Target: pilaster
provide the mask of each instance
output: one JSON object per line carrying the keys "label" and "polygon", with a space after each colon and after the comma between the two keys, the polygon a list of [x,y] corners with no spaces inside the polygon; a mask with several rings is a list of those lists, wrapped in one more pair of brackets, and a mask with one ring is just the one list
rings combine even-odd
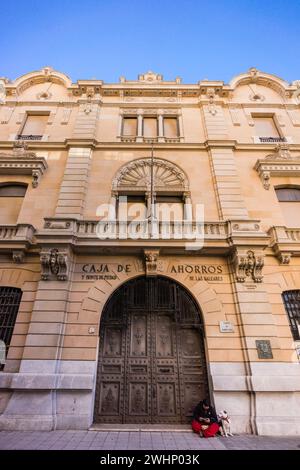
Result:
{"label": "pilaster", "polygon": [[55,213],[55,216],[78,218],[82,218],[87,187],[92,154],[92,150],[89,148],[84,148],[72,147],[69,151],[63,179],[61,185]]}

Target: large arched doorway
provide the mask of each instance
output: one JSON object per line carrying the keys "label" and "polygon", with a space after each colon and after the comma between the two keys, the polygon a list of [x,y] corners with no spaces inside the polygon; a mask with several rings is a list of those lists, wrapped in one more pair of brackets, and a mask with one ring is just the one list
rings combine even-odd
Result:
{"label": "large arched doorway", "polygon": [[183,287],[171,279],[163,277],[149,277],[141,276],[125,283],[112,295],[104,307],[100,327],[100,341],[94,419],[97,423],[186,423],[190,421],[193,407],[202,398],[208,394],[208,386],[202,323],[200,312],[194,300]]}

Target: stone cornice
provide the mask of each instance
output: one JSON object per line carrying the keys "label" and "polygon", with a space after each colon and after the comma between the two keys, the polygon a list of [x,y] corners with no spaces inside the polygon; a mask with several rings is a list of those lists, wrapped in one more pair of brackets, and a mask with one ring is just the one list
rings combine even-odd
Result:
{"label": "stone cornice", "polygon": [[[122,142],[118,141],[110,142],[102,142],[95,139],[78,139],[68,138],[61,141],[28,141],[28,149],[35,151],[35,152],[49,150],[60,150],[67,149],[72,146],[89,147],[96,149],[124,149],[124,148],[132,150],[137,149],[149,149],[149,143],[143,142]],[[159,142],[155,143],[155,148],[164,150],[167,149],[177,149],[181,151],[198,150],[205,150],[210,147],[227,148],[232,148],[238,151],[269,152],[274,149],[274,144],[241,143],[234,140],[227,140],[222,139],[218,140],[209,140],[201,143],[193,142],[177,142],[173,143],[167,142]],[[15,141],[11,140],[0,141],[0,150],[13,149],[14,147]],[[300,143],[289,144],[290,150],[300,153]]]}
{"label": "stone cornice", "polygon": [[286,144],[278,144],[273,150],[272,154],[268,155],[263,159],[258,159],[254,167],[254,168],[258,173],[262,181],[264,188],[268,190],[270,186],[270,180],[271,176],[300,176],[300,156],[292,156],[290,152],[290,145]]}
{"label": "stone cornice", "polygon": [[37,157],[34,153],[26,152],[22,154],[10,154],[0,153],[0,174],[5,175],[9,174],[22,175],[32,175],[32,185],[34,188],[38,186],[40,178],[44,173],[48,167],[47,163],[44,157]]}

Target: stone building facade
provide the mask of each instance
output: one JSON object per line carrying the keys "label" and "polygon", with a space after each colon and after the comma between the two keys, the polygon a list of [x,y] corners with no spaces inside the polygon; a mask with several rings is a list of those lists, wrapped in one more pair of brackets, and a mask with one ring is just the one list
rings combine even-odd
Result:
{"label": "stone building facade", "polygon": [[[228,409],[232,417],[234,431],[264,434],[300,434],[300,369],[299,362],[300,282],[300,82],[288,83],[278,77],[252,69],[229,82],[203,80],[195,84],[183,84],[179,78],[166,82],[161,75],[149,71],[133,82],[122,77],[118,84],[107,84],[99,80],[78,80],[75,84],[64,74],[47,67],[14,80],[0,79],[0,325],[3,359],[0,374],[0,429],[87,429],[94,423],[148,423],[175,424],[188,422],[194,405],[205,396],[209,396],[218,410]],[[161,214],[172,205],[170,224]]]}

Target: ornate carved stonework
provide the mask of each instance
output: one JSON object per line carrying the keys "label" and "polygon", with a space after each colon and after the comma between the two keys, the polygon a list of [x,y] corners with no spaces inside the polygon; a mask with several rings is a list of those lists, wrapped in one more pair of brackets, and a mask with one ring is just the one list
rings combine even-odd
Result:
{"label": "ornate carved stonework", "polygon": [[20,264],[24,262],[24,259],[25,255],[24,251],[20,250],[15,250],[17,251],[13,251],[12,258],[13,256],[13,262]]}
{"label": "ornate carved stonework", "polygon": [[277,256],[279,260],[280,264],[289,264],[291,259],[291,253],[278,253]]}
{"label": "ornate carved stonework", "polygon": [[262,254],[257,254],[252,250],[241,252],[236,248],[233,258],[233,263],[235,268],[236,278],[238,282],[244,282],[248,278],[252,279],[256,283],[262,282],[263,277],[262,273],[262,269],[264,265],[264,259]]}
{"label": "ornate carved stonework", "polygon": [[[290,152],[290,148],[289,144],[285,143],[279,143],[275,148],[273,153],[265,157],[265,160],[288,160],[293,159]],[[298,158],[300,157],[296,157],[294,158]]]}
{"label": "ornate carved stonework", "polygon": [[154,276],[158,274],[159,252],[159,250],[144,250],[145,261],[146,275],[149,276]]}
{"label": "ornate carved stonework", "polygon": [[[117,191],[121,189],[128,190],[150,190],[151,182],[151,158],[144,158],[142,159],[138,159],[127,164],[119,170],[113,181],[112,187],[113,191]],[[162,189],[166,190],[189,191],[189,186],[188,179],[182,170],[172,163],[165,160],[154,158],[154,168],[153,172],[155,185],[156,190]]]}
{"label": "ornate carved stonework", "polygon": [[46,252],[42,252],[40,257],[42,272],[42,279],[45,280],[55,280],[55,279],[63,281],[67,280],[68,278],[69,265],[68,256],[66,252],[61,252],[57,249],[52,249]]}

